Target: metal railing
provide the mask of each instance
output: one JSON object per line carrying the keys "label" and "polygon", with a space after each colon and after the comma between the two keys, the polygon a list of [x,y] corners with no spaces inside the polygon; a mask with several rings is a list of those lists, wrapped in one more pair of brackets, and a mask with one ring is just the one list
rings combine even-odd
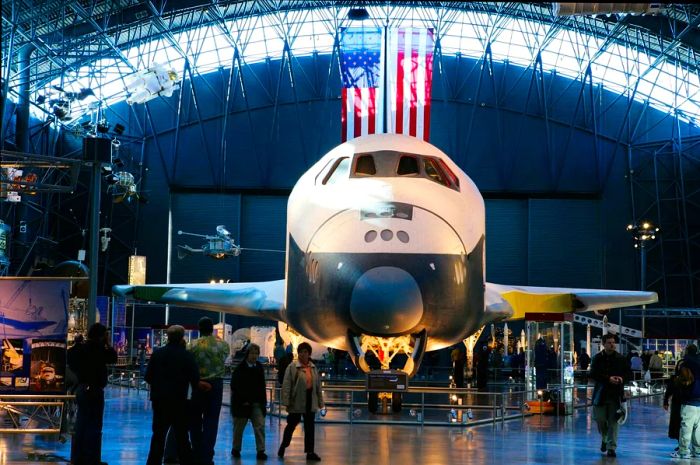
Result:
{"label": "metal railing", "polygon": [[67,405],[75,400],[75,396],[71,395],[0,395],[0,419],[5,419],[0,429],[0,433],[31,433],[60,434],[65,420],[65,413]]}
{"label": "metal railing", "polygon": [[[590,384],[567,384],[563,388],[557,384],[549,384],[545,390],[525,389],[522,383],[503,383],[508,387],[504,390],[484,392],[471,388],[456,388],[414,385],[402,394],[401,411],[390,414],[391,404],[379,405],[380,413],[369,413],[366,387],[362,380],[322,380],[326,411],[326,416],[316,415],[319,423],[394,424],[432,426],[473,426],[492,423],[493,424],[540,414],[564,415],[573,413],[574,409],[591,407],[594,386]],[[635,381],[626,386],[626,398],[632,399],[664,395],[667,378],[657,378],[650,381]],[[281,390],[274,376],[267,376],[268,417],[271,422],[276,418],[279,424],[286,415],[281,403]],[[138,370],[115,370],[108,380],[112,385],[140,390],[148,390],[148,385],[139,374]],[[223,406],[229,406],[229,396],[224,394]]]}

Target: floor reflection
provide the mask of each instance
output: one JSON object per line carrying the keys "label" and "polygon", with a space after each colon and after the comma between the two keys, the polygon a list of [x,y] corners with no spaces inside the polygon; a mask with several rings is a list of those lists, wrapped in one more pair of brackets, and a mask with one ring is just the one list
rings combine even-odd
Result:
{"label": "floor reflection", "polygon": [[[616,461],[602,456],[598,450],[600,440],[589,410],[579,408],[574,415],[565,417],[535,416],[525,419],[475,427],[427,427],[398,425],[326,424],[317,426],[317,451],[326,464],[412,465],[473,463],[478,464],[610,464]],[[103,444],[103,459],[111,465],[130,465],[143,464],[147,455],[150,436],[151,411],[146,392],[120,388],[107,388],[107,395]],[[660,398],[631,400],[630,419],[620,430],[618,456],[620,463],[668,464],[675,443],[667,438],[668,414],[660,407]],[[0,464],[43,463],[47,461],[65,463],[70,451],[69,443],[60,443],[55,437],[0,434]],[[232,425],[228,409],[222,410],[215,460],[217,464],[255,463],[255,443],[250,425],[245,432],[241,459],[231,459]],[[284,422],[280,423],[276,417],[268,417],[266,443],[270,462],[281,463],[276,456]],[[284,464],[306,463],[303,447],[303,435],[298,433],[286,453]]]}

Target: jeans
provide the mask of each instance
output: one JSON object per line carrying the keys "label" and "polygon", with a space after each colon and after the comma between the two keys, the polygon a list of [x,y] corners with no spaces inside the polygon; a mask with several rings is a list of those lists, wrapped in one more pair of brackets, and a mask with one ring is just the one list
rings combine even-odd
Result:
{"label": "jeans", "polygon": [[147,465],[161,465],[163,461],[163,456],[168,429],[171,429],[170,436],[174,438],[176,444],[177,454],[182,465],[189,465],[194,463],[188,436],[187,426],[187,410],[181,405],[175,405],[154,401],[153,404],[153,412],[152,435],[148,457],[147,461]]}
{"label": "jeans", "polygon": [[104,405],[104,388],[80,384],[76,390],[76,403],[78,407],[74,432],[71,444],[71,462],[76,465],[98,465],[101,461],[101,451]]}
{"label": "jeans", "polygon": [[246,417],[234,417],[233,420],[234,424],[233,439],[233,449],[240,451],[242,447],[242,438],[244,430],[249,420],[252,422],[256,445],[256,449],[259,453],[265,451],[265,419],[263,412],[264,406],[258,403],[253,403],[250,419]]}
{"label": "jeans", "polygon": [[223,386],[223,379],[222,378],[204,380],[212,385],[212,389],[206,392],[199,390],[194,391],[192,397],[193,418],[190,427],[190,431],[194,453],[197,461],[202,464],[209,464],[213,462],[215,445],[217,437],[220,411],[222,406]]}
{"label": "jeans", "polygon": [[679,436],[679,455],[687,455],[691,453],[700,454],[700,406],[686,405],[681,405],[681,426]]}
{"label": "jeans", "polygon": [[315,444],[315,413],[311,411],[312,399],[312,390],[307,388],[306,395],[306,408],[305,413],[289,413],[287,417],[287,424],[284,430],[283,439],[281,446],[286,448],[290,445],[293,433],[300,421],[303,414],[304,420],[304,453],[313,453]]}
{"label": "jeans", "polygon": [[617,447],[617,442],[619,426],[616,416],[616,413],[620,406],[620,403],[616,401],[607,401],[602,405],[593,407],[593,416],[597,423],[598,429],[602,437],[602,442],[606,444],[608,450],[615,450]]}

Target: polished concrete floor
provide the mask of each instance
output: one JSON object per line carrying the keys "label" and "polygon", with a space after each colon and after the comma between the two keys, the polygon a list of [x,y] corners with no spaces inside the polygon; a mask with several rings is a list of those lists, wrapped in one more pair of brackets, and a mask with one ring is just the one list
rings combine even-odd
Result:
{"label": "polished concrete floor", "polygon": [[[667,464],[673,462],[669,455],[676,445],[667,435],[668,414],[661,408],[659,397],[631,400],[631,418],[620,430],[618,459],[607,458],[599,452],[600,439],[589,409],[577,409],[573,415],[565,417],[533,416],[500,424],[463,427],[365,424],[317,424],[317,452],[326,464],[395,464],[400,465],[425,464],[608,464],[616,462],[634,464]],[[123,388],[108,388],[105,415],[103,459],[111,465],[127,465],[144,464],[149,449],[151,412],[146,392]],[[65,463],[69,453],[69,443],[61,443],[54,438],[4,434],[0,436],[0,464],[9,463],[15,464],[56,462]],[[231,458],[232,426],[228,408],[223,408],[221,416],[215,463],[236,465],[256,462],[254,440],[250,425],[245,432],[242,458]],[[266,441],[270,463],[283,463],[276,455],[284,422],[280,423],[276,417],[268,417]],[[285,464],[306,463],[303,447],[303,436],[300,426],[284,459]],[[674,462],[700,464],[698,459]]]}

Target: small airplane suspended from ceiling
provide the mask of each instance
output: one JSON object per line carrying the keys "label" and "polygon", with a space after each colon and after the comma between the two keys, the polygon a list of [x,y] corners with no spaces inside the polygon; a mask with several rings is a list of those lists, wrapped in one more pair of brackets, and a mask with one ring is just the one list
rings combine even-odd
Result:
{"label": "small airplane suspended from ceiling", "polygon": [[236,244],[231,234],[223,224],[216,227],[216,235],[209,235],[190,233],[179,230],[177,235],[186,235],[204,238],[206,241],[200,248],[196,249],[186,245],[178,245],[178,258],[182,259],[194,253],[201,253],[215,259],[224,259],[230,257],[236,257],[240,255],[242,250],[285,253],[281,250],[250,248],[243,248]]}

